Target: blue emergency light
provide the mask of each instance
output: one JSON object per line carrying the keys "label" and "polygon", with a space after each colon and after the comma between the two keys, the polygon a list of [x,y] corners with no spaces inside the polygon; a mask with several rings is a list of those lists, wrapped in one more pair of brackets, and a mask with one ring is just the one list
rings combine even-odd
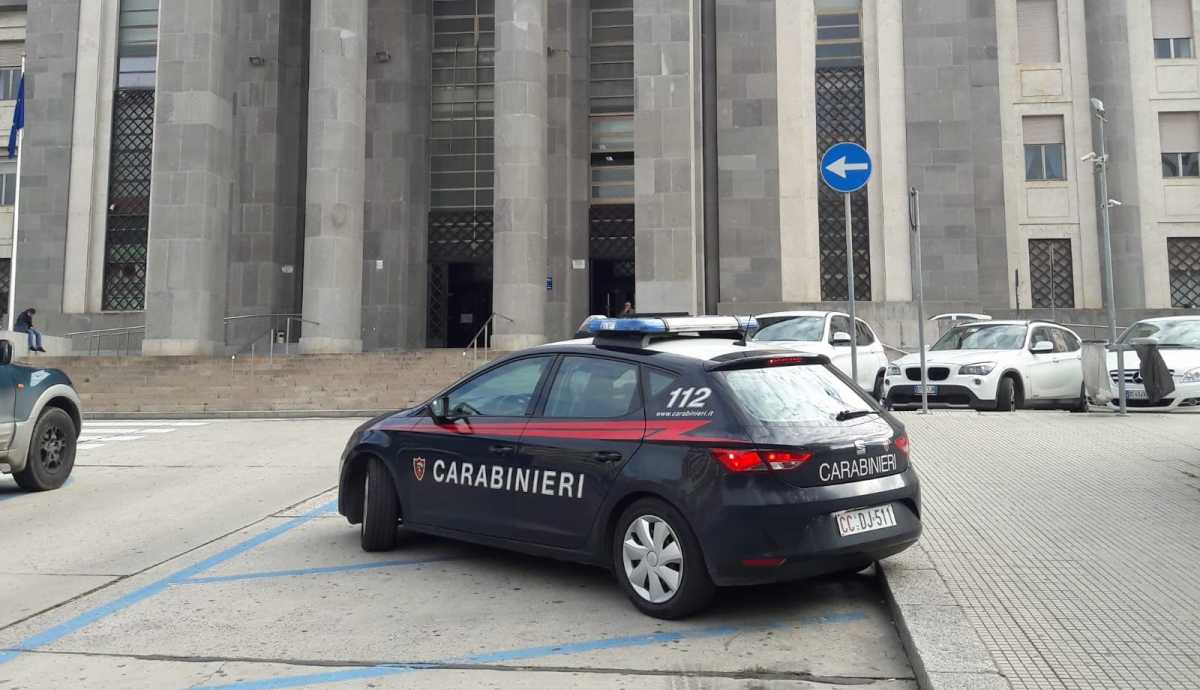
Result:
{"label": "blue emergency light", "polygon": [[715,316],[700,316],[698,317],[634,317],[595,319],[584,326],[594,335],[606,334],[653,335],[695,333],[720,333],[743,332],[758,327],[753,317]]}

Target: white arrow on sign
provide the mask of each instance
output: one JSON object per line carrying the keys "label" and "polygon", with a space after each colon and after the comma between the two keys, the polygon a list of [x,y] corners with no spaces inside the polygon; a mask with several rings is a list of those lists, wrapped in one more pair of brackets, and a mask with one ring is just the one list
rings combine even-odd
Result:
{"label": "white arrow on sign", "polygon": [[843,156],[837,160],[826,166],[826,169],[843,179],[847,177],[847,172],[852,171],[867,171],[870,167],[868,163],[848,163],[847,158]]}

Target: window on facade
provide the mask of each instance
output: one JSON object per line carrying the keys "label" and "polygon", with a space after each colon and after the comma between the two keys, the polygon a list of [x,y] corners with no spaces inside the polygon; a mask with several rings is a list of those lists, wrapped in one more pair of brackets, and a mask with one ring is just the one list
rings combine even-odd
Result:
{"label": "window on facade", "polygon": [[10,172],[4,170],[0,170],[0,206],[5,207],[11,207],[15,205],[16,197],[16,187],[17,177],[15,171]]}
{"label": "window on facade", "polygon": [[591,128],[591,197],[594,204],[631,204],[634,196],[634,109],[635,91],[634,68],[633,0],[590,0],[589,101]]}
{"label": "window on facade", "polygon": [[0,67],[0,101],[13,101],[17,98],[21,77],[21,69],[19,65],[10,67]]}
{"label": "window on facade", "polygon": [[433,5],[432,135],[430,141],[430,181],[432,209],[491,209],[493,202],[494,178],[494,131],[495,35],[494,2],[490,0],[434,0]]}
{"label": "window on facade", "polygon": [[1066,180],[1064,122],[1062,116],[1052,116],[1027,116],[1023,118],[1023,138],[1025,155],[1026,181]]}
{"label": "window on facade", "polygon": [[1187,237],[1185,238],[1167,238],[1167,248],[1172,304],[1176,308],[1200,309],[1200,237]]}
{"label": "window on facade", "polygon": [[1161,59],[1195,58],[1195,49],[1193,39],[1193,18],[1191,4],[1192,0],[1151,0],[1151,8],[1155,58]]}
{"label": "window on facade", "polygon": [[1200,177],[1200,112],[1170,112],[1159,115],[1163,178],[1190,177]]}
{"label": "window on facade", "polygon": [[1051,64],[1060,62],[1060,47],[1057,0],[1017,0],[1019,59],[1021,64]]}
{"label": "window on facade", "polygon": [[1034,239],[1029,241],[1030,281],[1033,308],[1074,308],[1073,257],[1070,239]]}
{"label": "window on facade", "polygon": [[[835,143],[847,141],[866,145],[866,93],[861,12],[863,4],[858,0],[816,0],[815,97],[816,149],[819,155]],[[823,301],[840,301],[848,298],[848,285],[843,196],[817,181],[821,287]],[[870,213],[867,190],[863,189],[850,196],[854,222],[852,244],[853,279],[857,298],[866,301],[871,299]]]}
{"label": "window on facade", "polygon": [[158,36],[158,12],[159,0],[121,0],[120,19],[118,39],[118,86],[122,88],[155,88]]}

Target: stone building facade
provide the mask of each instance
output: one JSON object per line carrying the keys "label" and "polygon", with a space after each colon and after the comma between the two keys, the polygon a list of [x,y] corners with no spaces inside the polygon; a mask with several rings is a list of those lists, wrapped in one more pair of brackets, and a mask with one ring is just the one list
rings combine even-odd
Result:
{"label": "stone building facade", "polygon": [[15,290],[19,307],[36,306],[46,330],[58,334],[129,328],[147,355],[238,353],[276,329],[307,353],[464,346],[494,312],[494,346],[514,348],[565,337],[589,313],[617,313],[629,301],[641,312],[750,313],[794,307],[843,307],[847,291],[843,200],[819,183],[817,162],[826,146],[846,139],[867,145],[876,163],[871,184],[852,196],[854,278],[861,311],[895,343],[911,344],[915,321],[908,188],[922,191],[924,287],[930,310],[1049,315],[1068,322],[1096,322],[1103,308],[1096,186],[1087,153],[1097,148],[1091,97],[1103,98],[1109,149],[1117,296],[1122,319],[1200,306],[1200,66],[1195,39],[1200,0],[474,0],[40,0],[27,11],[27,111]]}

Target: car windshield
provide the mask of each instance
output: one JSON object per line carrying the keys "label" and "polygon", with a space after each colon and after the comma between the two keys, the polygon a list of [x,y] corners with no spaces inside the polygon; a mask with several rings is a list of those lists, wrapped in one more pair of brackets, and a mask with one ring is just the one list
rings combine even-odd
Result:
{"label": "car windshield", "polygon": [[931,351],[968,350],[1015,350],[1023,348],[1026,337],[1027,327],[1019,324],[972,324],[953,328],[942,336],[932,347]]}
{"label": "car windshield", "polygon": [[822,340],[825,321],[824,317],[818,316],[797,316],[795,317],[776,317],[758,318],[759,329],[754,335],[752,339],[758,341],[783,342],[791,341],[808,342],[814,342]]}
{"label": "car windshield", "polygon": [[1141,338],[1152,338],[1157,341],[1160,346],[1192,348],[1200,349],[1200,318],[1194,319],[1170,321],[1145,321],[1137,323],[1125,331],[1119,341],[1123,344],[1131,344],[1135,340]]}

